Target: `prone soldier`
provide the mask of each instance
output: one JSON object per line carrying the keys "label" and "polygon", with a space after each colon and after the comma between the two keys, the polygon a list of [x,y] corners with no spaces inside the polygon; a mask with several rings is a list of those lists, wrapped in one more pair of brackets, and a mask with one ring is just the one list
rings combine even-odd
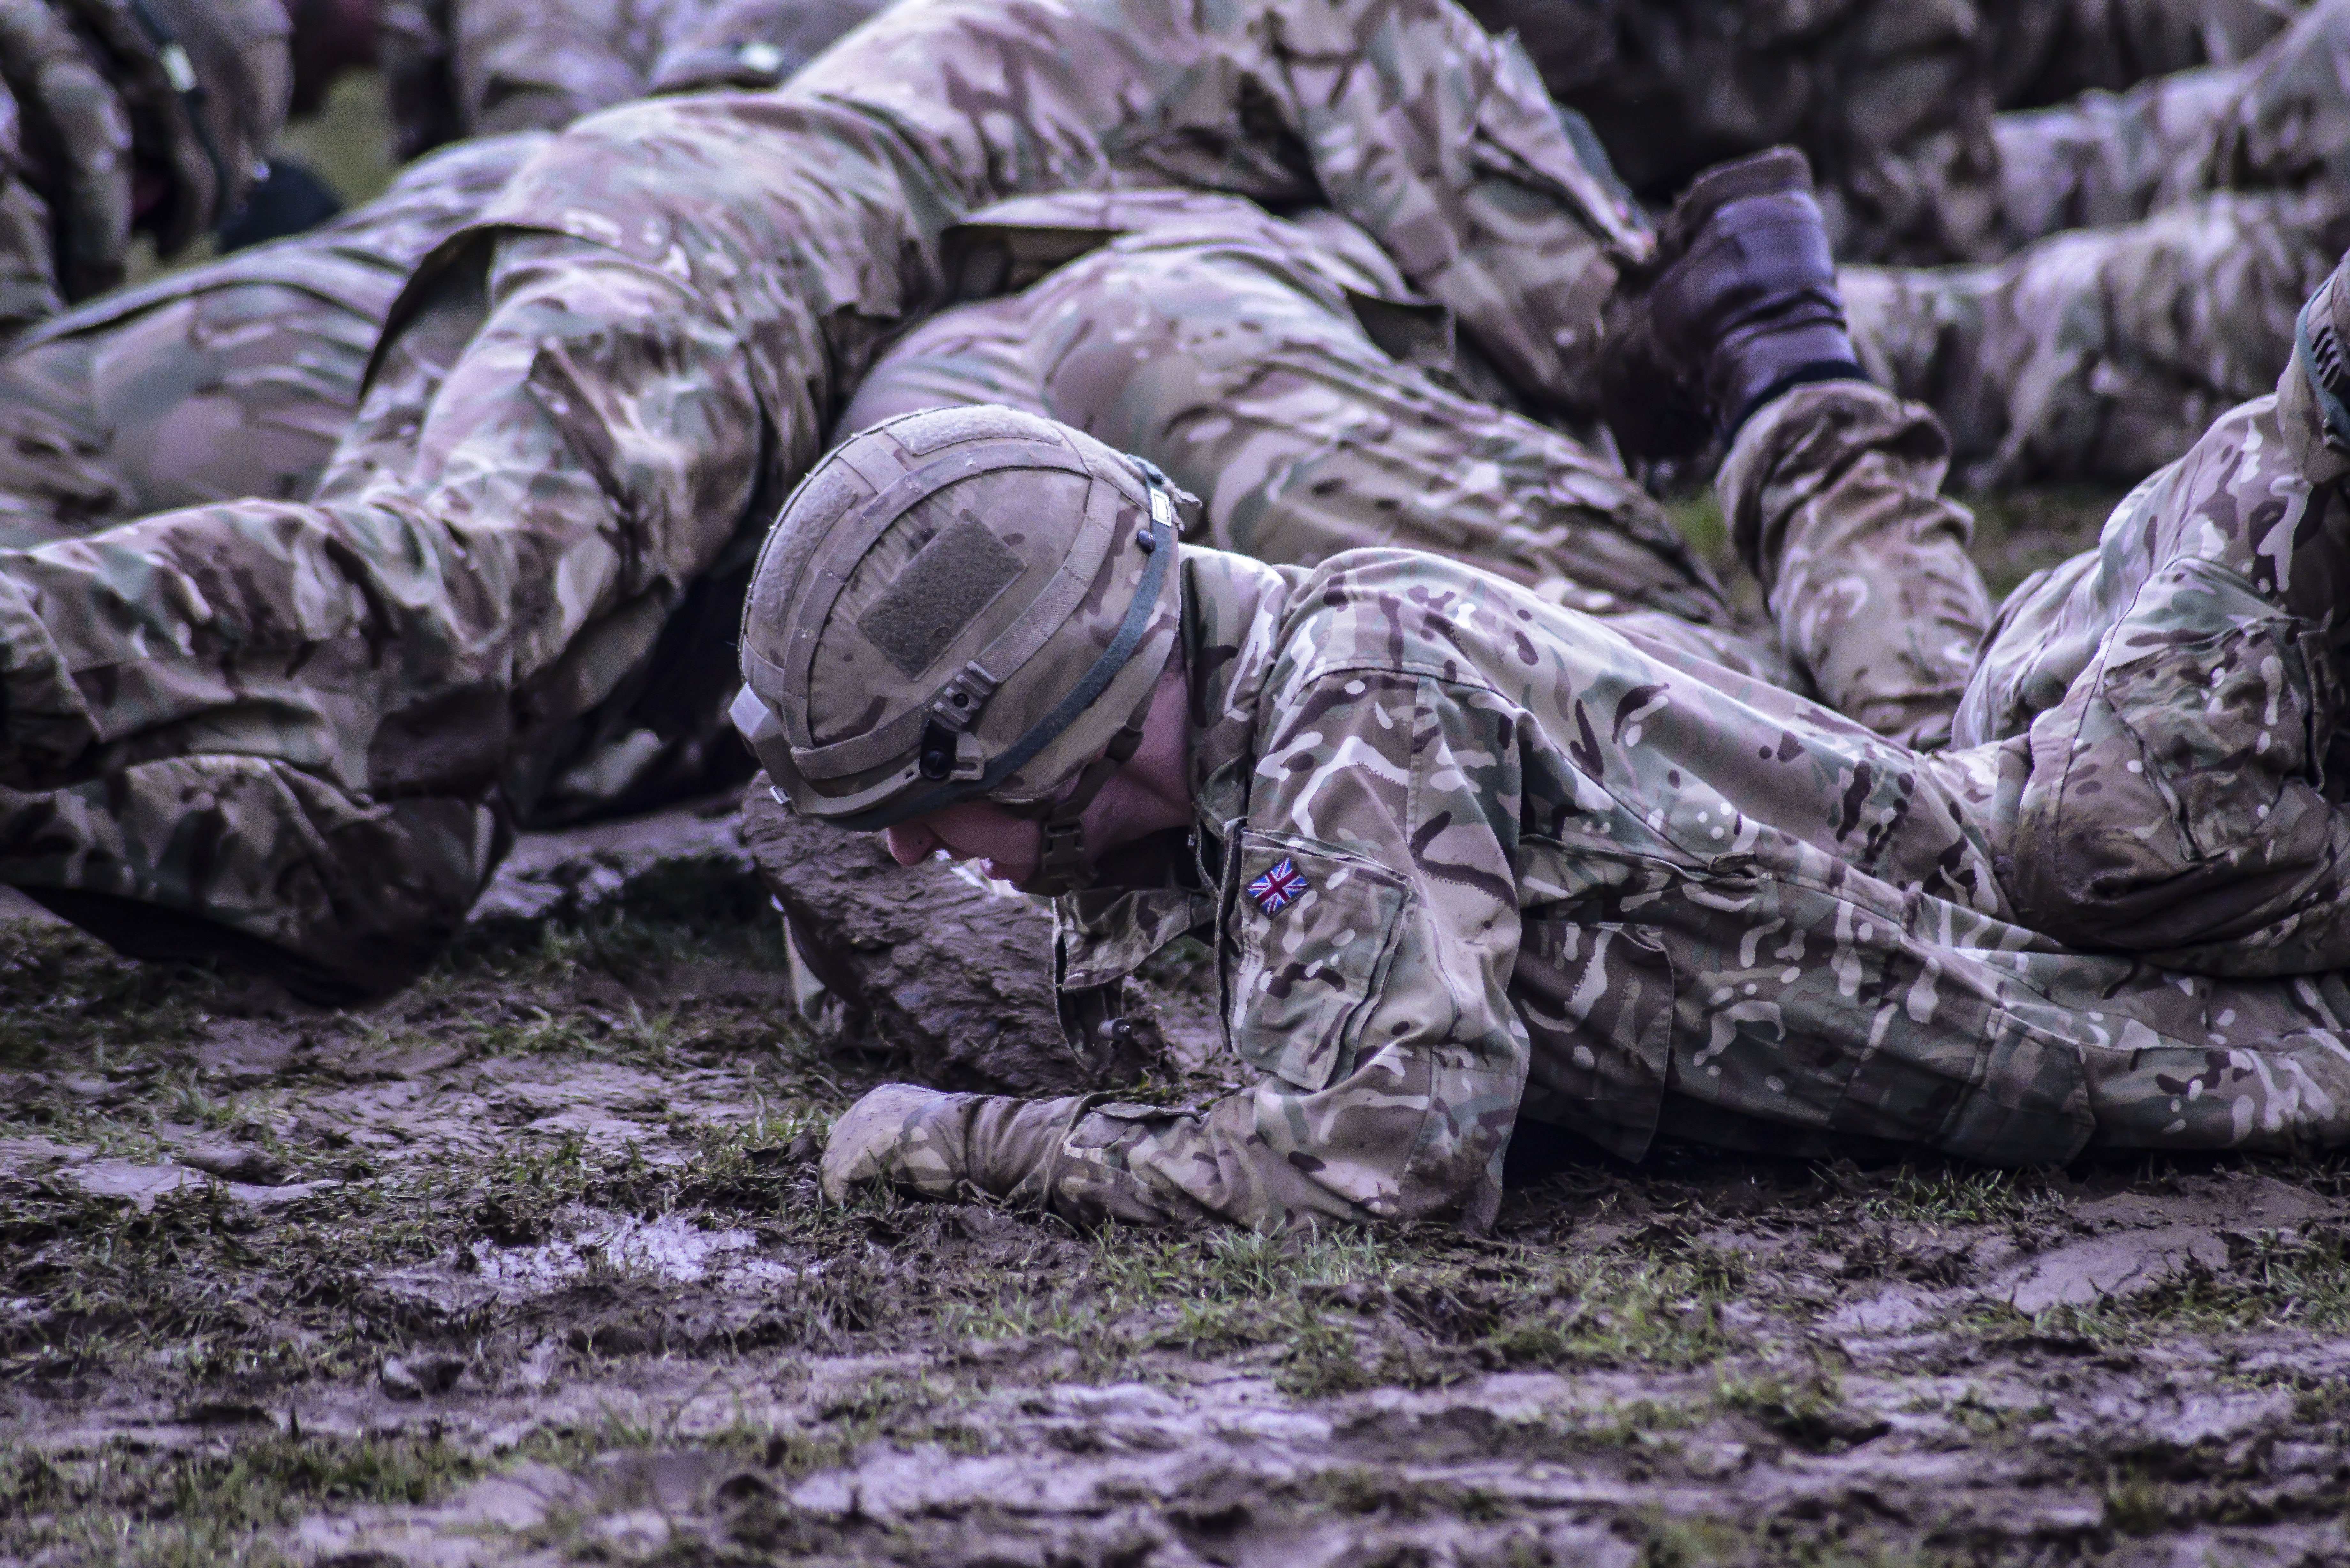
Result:
{"label": "prone soldier", "polygon": [[138,955],[229,954],[322,996],[369,993],[404,982],[455,929],[521,822],[574,803],[639,800],[709,765],[736,681],[727,644],[759,533],[882,343],[940,305],[939,234],[966,213],[1017,194],[1143,185],[1205,187],[1284,205],[1326,204],[1361,226],[1532,408],[1586,419],[1597,305],[1645,231],[1580,161],[1527,63],[1444,0],[1238,0],[1204,17],[1138,0],[910,0],[859,28],[781,90],[656,99],[588,117],[535,153],[473,224],[429,255],[390,313],[357,418],[308,502],[224,501],[0,554],[0,877]]}
{"label": "prone soldier", "polygon": [[[855,437],[809,477],[766,545],[743,624],[742,723],[795,811],[888,835],[902,862],[941,849],[1061,899],[1066,967],[1114,974],[1186,929],[1210,934],[1228,1041],[1260,1080],[1205,1108],[876,1090],[836,1125],[825,1159],[828,1191],[879,1179],[924,1194],[977,1190],[1121,1220],[1492,1217],[1506,1145],[1520,1118],[1565,1126],[1635,1156],[1660,1132],[1787,1151],[1888,1138],[2002,1165],[2065,1160],[2085,1147],[2292,1147],[2350,1137],[2350,890],[2322,760],[2341,708],[2326,614],[2349,567],[2349,267],[2314,296],[2278,395],[2238,409],[2118,513],[2101,550],[2023,591],[1955,702],[1950,749],[1913,751],[1765,681],[1656,650],[1495,576],[1410,551],[1350,551],[1306,571],[1180,544],[1170,483],[1085,435],[1009,409],[910,414]],[[1843,327],[1823,225],[1795,160],[1768,157],[1700,180],[1616,307],[1615,385],[1664,389],[1704,410],[1731,445],[1719,483],[1737,539],[1768,581],[1773,557],[1895,502],[1931,509],[1941,450],[1931,417],[1862,380]]]}

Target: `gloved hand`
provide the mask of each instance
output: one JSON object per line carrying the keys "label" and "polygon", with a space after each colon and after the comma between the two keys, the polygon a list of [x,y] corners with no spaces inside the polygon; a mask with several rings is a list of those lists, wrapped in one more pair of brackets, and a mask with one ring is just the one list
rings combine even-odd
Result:
{"label": "gloved hand", "polygon": [[1072,1126],[1097,1096],[1078,1096],[1047,1100],[941,1092],[909,1085],[886,1085],[870,1092],[835,1122],[821,1166],[822,1189],[831,1201],[843,1201],[851,1187],[868,1181],[886,1181],[921,1197],[950,1198],[972,1190],[999,1199],[1045,1198],[1054,1192],[1054,1182]]}
{"label": "gloved hand", "polygon": [[885,1180],[927,1196],[950,1197],[965,1174],[965,1120],[951,1114],[953,1108],[981,1097],[973,1095],[952,1095],[910,1085],[891,1084],[871,1090],[832,1126],[821,1166],[821,1188],[829,1201],[845,1202],[852,1186]]}

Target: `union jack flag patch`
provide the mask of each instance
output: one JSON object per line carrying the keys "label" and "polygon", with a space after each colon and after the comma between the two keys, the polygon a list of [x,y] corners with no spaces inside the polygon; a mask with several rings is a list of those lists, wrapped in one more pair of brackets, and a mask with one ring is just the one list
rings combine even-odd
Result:
{"label": "union jack flag patch", "polygon": [[1267,916],[1275,915],[1310,890],[1306,877],[1295,868],[1292,860],[1284,857],[1245,887],[1246,893]]}

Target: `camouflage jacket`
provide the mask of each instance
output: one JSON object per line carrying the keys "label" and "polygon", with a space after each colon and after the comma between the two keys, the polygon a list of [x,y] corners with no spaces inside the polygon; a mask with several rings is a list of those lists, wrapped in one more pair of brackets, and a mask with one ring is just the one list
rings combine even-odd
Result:
{"label": "camouflage jacket", "polygon": [[1506,1145],[1520,1116],[1573,1128],[1634,1157],[1659,1132],[1814,1154],[1885,1137],[2002,1165],[2069,1159],[2093,1137],[2180,1147],[2332,1137],[2350,1129],[2350,988],[2330,976],[2286,986],[2218,982],[2064,949],[2016,925],[1992,871],[2020,753],[2000,746],[1922,757],[1778,689],[1655,649],[1475,569],[1407,551],[1357,550],[1307,572],[1186,547],[1184,621],[1198,863],[1189,886],[1087,895],[1064,904],[1062,983],[1101,985],[1187,928],[1211,932],[1227,1039],[1262,1081],[1204,1109],[969,1097],[907,1134],[896,1165],[911,1186],[949,1191],[960,1179],[1085,1214],[1148,1221],[1211,1213],[1244,1221],[1492,1214]]}

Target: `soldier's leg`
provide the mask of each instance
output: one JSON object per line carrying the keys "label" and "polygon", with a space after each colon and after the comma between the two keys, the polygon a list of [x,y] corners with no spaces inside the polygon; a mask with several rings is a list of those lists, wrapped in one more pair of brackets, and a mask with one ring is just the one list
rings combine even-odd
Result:
{"label": "soldier's leg", "polygon": [[1888,737],[1928,750],[1943,745],[1991,615],[1989,595],[1967,552],[1972,515],[1939,493],[1949,457],[1946,438],[1931,412],[1861,381],[1831,381],[1794,388],[1762,409],[1739,431],[1716,479],[1723,511],[1741,555],[1761,579],[1783,653],[1808,674],[1828,703]]}
{"label": "soldier's leg", "polygon": [[2251,78],[2252,67],[2238,65],[2209,67],[2159,77],[2120,93],[2094,91],[2052,108],[1999,115],[1991,122],[2000,171],[1997,226],[1991,239],[2011,248],[2068,229],[2108,226],[2137,221],[2150,214],[2182,162],[2208,151],[2210,139]]}
{"label": "soldier's leg", "polygon": [[13,527],[5,543],[16,547],[171,508],[239,498],[298,499],[309,494],[353,415],[362,375],[380,327],[380,310],[341,305],[310,291],[266,282],[247,282],[197,293],[82,333],[36,340],[0,361],[0,490],[45,517],[47,527]]}
{"label": "soldier's leg", "polygon": [[2303,193],[2218,193],[2168,208],[2137,224],[2054,235],[1992,265],[1929,269],[1846,268],[1839,275],[1860,360],[1884,386],[1934,408],[1950,429],[1960,473],[1970,486],[2082,478],[2127,483],[2184,453],[2220,411],[2267,390],[2290,348],[2295,313],[2350,240],[2350,192],[2326,185]]}
{"label": "soldier's leg", "polygon": [[[2001,869],[2022,919],[2070,943],[2145,953],[2173,967],[2234,975],[2312,973],[2350,966],[2350,810],[2340,803],[2342,691],[2332,630],[2350,585],[2350,513],[2338,484],[2350,463],[2293,429],[2300,410],[2263,398],[2222,418],[2189,454],[2131,498],[2108,526],[2095,566],[2077,572],[2065,595],[1993,648],[1991,666],[2012,695],[1991,707],[2020,711],[2027,694],[2063,683],[2062,700],[2028,719],[2029,771],[2015,808],[2012,862]],[[2033,634],[2046,639],[2038,655],[2011,642]]]}
{"label": "soldier's leg", "polygon": [[486,308],[455,296],[417,325],[417,342],[440,354],[481,321],[437,389],[380,388],[387,403],[424,410],[400,463],[355,461],[336,500],[303,506],[250,501],[182,511],[0,556],[0,674],[9,720],[0,773],[0,876],[137,952],[224,951],[261,960],[314,992],[380,990],[404,981],[452,933],[500,853],[514,774],[642,656],[676,592],[728,537],[749,493],[760,420],[740,346],[682,286],[598,248],[549,236],[504,240]]}
{"label": "soldier's leg", "polygon": [[858,428],[896,412],[957,402],[1003,402],[1055,417],[1155,462],[1203,500],[1202,542],[1280,564],[1314,565],[1344,549],[1388,544],[1463,557],[1594,613],[1655,612],[1638,622],[1645,632],[1701,657],[1783,681],[1794,678],[1767,650],[1729,634],[1730,613],[1718,585],[1654,503],[1617,464],[1561,433],[1449,389],[1432,371],[1384,352],[1337,290],[1260,248],[1214,243],[1126,243],[1074,261],[1017,297],[951,311],[918,329],[877,363],[840,423]]}

